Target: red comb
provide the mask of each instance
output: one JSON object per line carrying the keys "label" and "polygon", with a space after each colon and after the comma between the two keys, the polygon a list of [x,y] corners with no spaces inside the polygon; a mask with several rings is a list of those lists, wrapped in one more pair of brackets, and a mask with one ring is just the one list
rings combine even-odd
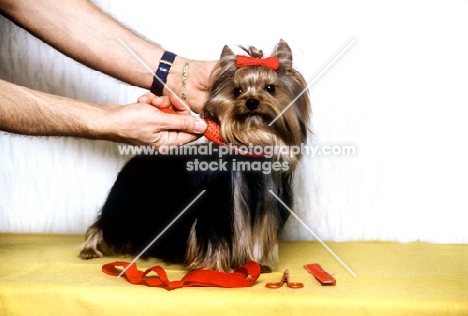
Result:
{"label": "red comb", "polygon": [[[217,144],[222,145],[228,145],[224,143],[223,143],[221,138],[220,127],[217,123],[210,119],[206,118],[207,119],[204,119],[207,124],[207,128],[204,134],[205,137],[209,140]],[[177,112],[169,108],[161,108],[160,111],[161,111],[168,114],[176,114]]]}
{"label": "red comb", "polygon": [[[221,136],[221,131],[220,126],[216,122],[209,118],[205,118],[204,120],[207,124],[207,128],[204,134],[205,137],[212,142],[221,146],[226,146],[234,149],[235,151],[248,156],[257,157],[264,157],[264,155],[259,155],[249,152],[242,151],[240,150],[236,147],[230,145],[223,142]],[[160,111],[161,111],[168,114],[176,114],[177,112],[169,108],[161,108]]]}
{"label": "red comb", "polygon": [[219,145],[228,145],[222,142],[220,126],[214,121],[208,118],[205,118],[205,122],[207,123],[207,129],[204,134],[205,137],[209,140]]}

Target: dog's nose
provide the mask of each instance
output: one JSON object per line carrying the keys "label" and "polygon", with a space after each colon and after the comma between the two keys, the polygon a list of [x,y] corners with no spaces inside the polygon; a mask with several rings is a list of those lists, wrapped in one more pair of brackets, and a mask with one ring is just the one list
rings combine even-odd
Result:
{"label": "dog's nose", "polygon": [[255,111],[253,110],[257,109],[258,105],[259,105],[259,101],[256,99],[248,99],[245,104],[247,108],[251,111]]}

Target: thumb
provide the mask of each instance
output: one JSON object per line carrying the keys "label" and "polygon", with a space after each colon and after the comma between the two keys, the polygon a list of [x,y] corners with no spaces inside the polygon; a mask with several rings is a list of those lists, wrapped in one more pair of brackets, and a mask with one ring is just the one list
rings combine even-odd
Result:
{"label": "thumb", "polygon": [[167,114],[168,113],[159,112],[162,118],[161,123],[161,127],[160,125],[161,130],[175,130],[187,132],[187,133],[202,134],[206,131],[207,127],[206,123],[203,119],[189,115]]}
{"label": "thumb", "polygon": [[187,103],[183,101],[179,98],[172,94],[170,94],[169,97],[170,102],[174,108],[175,109],[178,111],[188,111],[189,114],[191,112],[191,110]]}

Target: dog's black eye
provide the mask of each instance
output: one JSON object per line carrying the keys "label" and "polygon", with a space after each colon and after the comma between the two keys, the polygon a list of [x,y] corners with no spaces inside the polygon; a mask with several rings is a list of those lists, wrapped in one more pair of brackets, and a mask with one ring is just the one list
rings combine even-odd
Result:
{"label": "dog's black eye", "polygon": [[275,93],[276,89],[275,85],[266,85],[264,88],[265,91],[271,94]]}
{"label": "dog's black eye", "polygon": [[237,98],[241,93],[242,95],[242,89],[237,87],[235,89],[234,87],[233,93],[235,98]]}

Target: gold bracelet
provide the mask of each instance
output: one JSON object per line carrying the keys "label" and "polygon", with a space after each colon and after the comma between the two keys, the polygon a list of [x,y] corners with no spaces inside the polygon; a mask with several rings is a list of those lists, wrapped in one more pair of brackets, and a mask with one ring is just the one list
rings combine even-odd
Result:
{"label": "gold bracelet", "polygon": [[182,100],[186,100],[186,89],[187,77],[189,62],[185,62],[183,69],[183,79],[182,96]]}

